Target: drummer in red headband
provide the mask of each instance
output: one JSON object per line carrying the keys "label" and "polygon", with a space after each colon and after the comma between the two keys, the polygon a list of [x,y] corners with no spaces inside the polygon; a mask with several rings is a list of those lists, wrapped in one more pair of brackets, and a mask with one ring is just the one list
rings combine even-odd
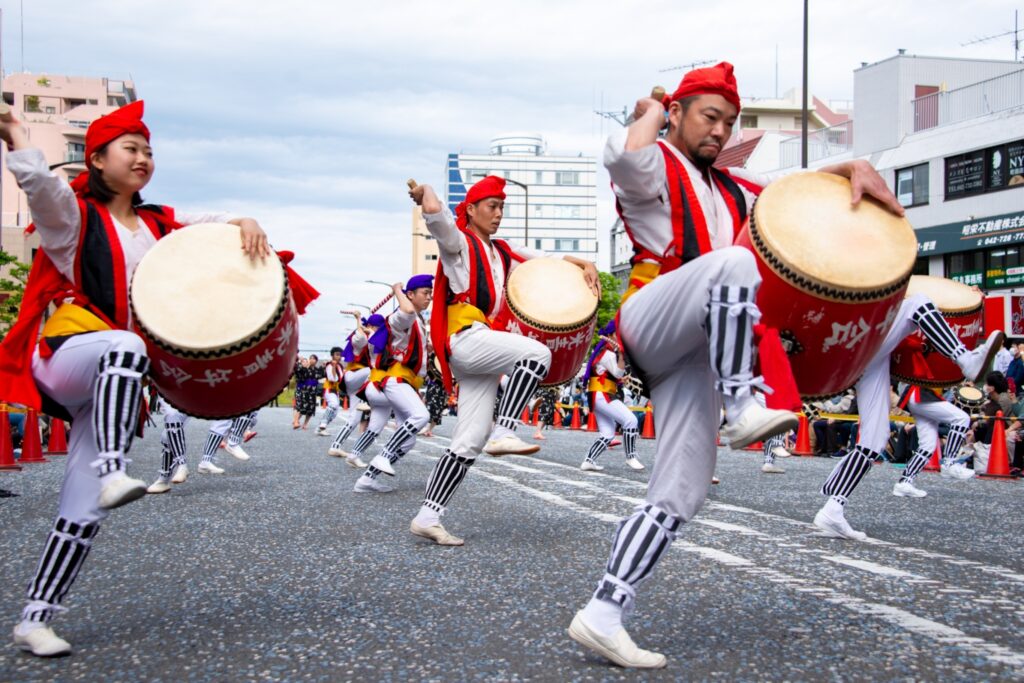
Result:
{"label": "drummer in red headband", "polygon": [[[15,120],[0,121],[0,136],[9,147],[8,166],[26,195],[41,243],[26,286],[18,320],[0,345],[0,398],[21,403],[74,422],[58,513],[27,595],[28,602],[13,635],[16,645],[38,656],[68,655],[72,647],[49,627],[82,566],[103,519],[114,509],[145,495],[146,484],[125,474],[125,459],[138,423],[142,380],[149,367],[145,344],[132,330],[128,288],[135,267],[156,241],[181,225],[199,222],[230,222],[240,227],[240,247],[254,259],[270,255],[265,233],[254,220],[223,215],[186,216],[164,206],[143,204],[139,194],[151,180],[154,164],[149,131],[142,120],[143,104],[140,100],[94,121],[85,134],[85,161],[87,168],[70,186],[47,168],[43,153],[31,146],[24,128]],[[59,305],[37,339],[44,312],[52,301]]]}
{"label": "drummer in red headband", "polygon": [[[551,353],[545,344],[521,335],[491,329],[490,322],[498,311],[508,276],[517,263],[547,254],[495,238],[503,215],[505,179],[489,176],[474,184],[457,208],[455,220],[429,185],[416,186],[409,194],[422,208],[427,228],[439,243],[439,259],[431,319],[431,337],[449,394],[452,390],[452,375],[459,381],[458,419],[449,449],[438,460],[428,480],[424,502],[410,529],[413,533],[444,545],[462,545],[462,540],[448,533],[440,523],[440,517],[482,449],[492,456],[535,453],[540,447],[522,442],[514,432],[524,408],[550,367]],[[595,293],[600,291],[595,264],[565,255],[564,259],[580,267]],[[504,374],[510,377],[499,404],[497,420],[492,434],[492,420],[499,379]]]}
{"label": "drummer in red headband", "polygon": [[[732,65],[725,62],[686,74],[675,93],[662,102],[647,97],[637,102],[632,124],[609,137],[604,156],[626,230],[634,244],[633,270],[620,312],[618,332],[635,374],[642,375],[656,409],[657,452],[645,504],[619,526],[607,567],[589,604],[575,616],[569,630],[570,637],[621,666],[649,668],[666,666],[665,656],[637,648],[623,626],[623,615],[631,611],[638,585],[649,576],[685,524],[700,510],[712,479],[716,457],[716,436],[723,406],[727,422],[721,434],[734,449],[797,428],[794,413],[762,407],[753,399],[753,390],[764,382],[752,374],[752,325],[760,315],[755,300],[761,280],[751,251],[731,245],[764,181],[733,170],[726,172],[713,167],[739,115],[740,101]],[[865,162],[855,161],[823,170],[851,178],[854,203],[865,193],[876,197],[895,214],[903,211],[877,172]],[[667,133],[658,137],[667,120]]]}

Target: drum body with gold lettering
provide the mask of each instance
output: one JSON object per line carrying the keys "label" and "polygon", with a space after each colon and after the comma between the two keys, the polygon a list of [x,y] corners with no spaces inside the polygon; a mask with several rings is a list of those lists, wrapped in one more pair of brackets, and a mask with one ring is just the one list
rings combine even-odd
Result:
{"label": "drum body with gold lettering", "polygon": [[492,324],[493,329],[522,335],[543,342],[552,352],[551,368],[540,384],[547,386],[562,384],[575,377],[587,356],[596,326],[598,300],[586,283],[581,269],[561,259],[539,258],[520,263],[510,273],[501,307]]}
{"label": "drum body with gold lettering", "polygon": [[151,362],[150,375],[164,399],[184,413],[203,418],[227,418],[246,413],[270,401],[288,383],[298,351],[298,320],[284,268],[276,256],[252,261],[242,252],[238,226],[223,224],[199,224],[177,230],[157,242],[138,265],[131,283],[131,303],[136,329],[145,341]]}
{"label": "drum body with gold lettering", "polygon": [[867,197],[852,207],[850,181],[829,173],[797,173],[771,183],[762,191],[736,243],[754,252],[763,281],[756,298],[764,323],[779,330],[800,392],[805,398],[824,397],[844,391],[855,383],[877,351],[900,306],[917,254],[917,241],[910,225]]}

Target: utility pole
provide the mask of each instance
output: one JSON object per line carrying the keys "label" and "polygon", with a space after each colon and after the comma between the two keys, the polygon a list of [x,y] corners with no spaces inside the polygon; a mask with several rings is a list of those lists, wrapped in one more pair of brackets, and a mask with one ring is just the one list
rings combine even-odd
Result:
{"label": "utility pole", "polygon": [[808,168],[808,129],[809,107],[808,78],[808,12],[809,0],[804,0],[803,31],[803,54],[802,97],[803,101],[802,112],[801,137],[801,167],[805,169]]}

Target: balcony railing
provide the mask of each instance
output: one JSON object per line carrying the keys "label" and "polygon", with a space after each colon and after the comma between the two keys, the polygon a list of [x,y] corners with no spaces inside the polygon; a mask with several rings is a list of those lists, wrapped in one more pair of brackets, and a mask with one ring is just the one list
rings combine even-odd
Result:
{"label": "balcony railing", "polygon": [[[853,121],[850,120],[833,126],[809,132],[808,137],[808,159],[809,163],[847,152],[852,149],[853,141]],[[786,168],[796,166],[801,163],[801,136],[795,136],[783,140],[780,144],[780,168]]]}
{"label": "balcony railing", "polygon": [[912,100],[910,131],[916,132],[950,124],[1024,105],[1024,69],[945,92],[937,92]]}
{"label": "balcony railing", "polygon": [[65,151],[64,158],[64,163],[84,163],[85,159],[85,155],[84,151]]}

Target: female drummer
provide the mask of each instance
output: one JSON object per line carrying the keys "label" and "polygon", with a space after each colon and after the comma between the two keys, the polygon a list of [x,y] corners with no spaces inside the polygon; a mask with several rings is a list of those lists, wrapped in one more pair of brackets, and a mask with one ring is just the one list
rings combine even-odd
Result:
{"label": "female drummer", "polygon": [[[493,238],[503,217],[505,179],[489,175],[471,187],[453,219],[429,185],[414,186],[409,195],[421,207],[428,230],[439,242],[439,259],[431,321],[431,336],[449,392],[453,373],[459,381],[458,417],[450,447],[438,460],[428,481],[423,506],[411,525],[412,533],[445,545],[462,545],[462,540],[449,534],[440,523],[440,516],[482,449],[491,455],[524,454],[539,451],[539,446],[526,444],[513,433],[524,408],[550,367],[551,351],[543,344],[527,337],[491,329],[489,323],[498,310],[508,276],[515,263],[546,254]],[[567,256],[563,258],[581,268],[589,285],[598,294],[599,280],[595,264]],[[491,432],[491,414],[501,374],[508,374],[510,379],[502,397],[495,429]]]}
{"label": "female drummer", "polygon": [[[41,241],[26,287],[18,320],[0,346],[0,396],[74,421],[57,516],[27,594],[28,602],[14,631],[14,644],[38,656],[68,655],[72,647],[49,627],[83,564],[103,519],[114,509],[145,495],[145,483],[126,476],[125,459],[138,423],[142,380],[149,367],[145,344],[131,329],[128,287],[136,265],[157,240],[182,224],[226,220],[240,227],[241,247],[253,259],[270,255],[266,235],[255,220],[215,216],[183,216],[166,207],[142,204],[139,193],[152,178],[154,163],[148,129],[142,120],[143,104],[140,100],[96,120],[85,132],[85,171],[70,185],[48,170],[42,151],[31,147],[25,128],[8,116],[0,122],[0,137],[9,145],[8,166],[26,195]],[[62,302],[47,322],[37,345],[38,328],[50,302]]]}
{"label": "female drummer", "polygon": [[636,447],[638,434],[637,419],[621,400],[616,397],[622,378],[625,374],[625,357],[612,337],[616,329],[614,319],[599,332],[602,336],[588,362],[583,381],[586,387],[591,410],[595,412],[599,433],[580,468],[585,471],[600,471],[604,468],[596,463],[597,458],[608,448],[614,438],[617,425],[622,428],[626,465],[634,470],[643,470],[644,466],[637,457]]}

